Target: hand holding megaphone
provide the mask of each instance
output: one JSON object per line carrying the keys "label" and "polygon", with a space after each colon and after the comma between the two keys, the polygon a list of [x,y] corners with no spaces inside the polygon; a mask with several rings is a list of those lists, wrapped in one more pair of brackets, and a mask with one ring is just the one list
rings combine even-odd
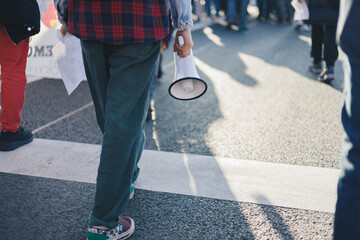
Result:
{"label": "hand holding megaphone", "polygon": [[[191,79],[187,79],[189,80],[185,80],[181,81],[181,84],[183,88],[186,92],[189,92],[193,90],[193,80]],[[179,36],[178,38],[178,42],[181,48],[184,44],[184,40],[182,36]],[[188,56],[184,58],[180,58],[180,61],[184,60],[186,58],[191,56]],[[190,50],[190,55],[192,55],[192,50]]]}
{"label": "hand holding megaphone", "polygon": [[[181,100],[192,100],[197,98],[201,96],[205,93],[207,89],[207,85],[199,76],[196,70],[193,58],[192,49],[190,49],[190,54],[182,59],[175,51],[174,54],[175,70],[175,74],[173,82],[169,88],[169,94],[176,99]],[[184,44],[184,40],[182,36],[178,36],[178,42],[181,48]]]}
{"label": "hand holding megaphone", "polygon": [[[190,29],[187,29],[183,31],[177,31],[176,34],[173,48],[174,48],[173,52],[177,52],[178,56],[184,58],[190,55],[190,50],[193,48],[194,44],[192,38]],[[184,41],[184,45],[180,46],[179,40],[179,36],[181,36],[182,37]]]}

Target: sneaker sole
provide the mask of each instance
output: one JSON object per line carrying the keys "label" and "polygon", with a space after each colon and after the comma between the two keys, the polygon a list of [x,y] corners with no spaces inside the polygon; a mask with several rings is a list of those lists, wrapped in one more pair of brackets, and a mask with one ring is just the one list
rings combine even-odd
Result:
{"label": "sneaker sole", "polygon": [[120,240],[127,239],[134,233],[135,229],[135,224],[132,218],[131,220],[131,226],[129,230],[125,232],[124,232],[119,236],[114,237],[109,239],[110,240]]}
{"label": "sneaker sole", "polygon": [[[134,233],[135,229],[135,224],[132,218],[131,220],[131,226],[129,230],[125,232],[124,232],[119,236],[114,237],[107,239],[110,240],[122,240],[127,239]],[[88,238],[85,240],[89,240]]]}
{"label": "sneaker sole", "polygon": [[330,74],[332,75],[326,75],[322,78],[323,77],[318,77],[318,81],[324,82],[328,82],[334,80],[335,77],[334,74]]}
{"label": "sneaker sole", "polygon": [[319,77],[318,81],[321,82],[329,82],[334,80],[334,78],[332,78],[320,79]]}
{"label": "sneaker sole", "polygon": [[29,138],[31,139],[28,139],[20,141],[9,143],[1,143],[0,146],[0,151],[11,151],[16,149],[33,141],[33,138]]}

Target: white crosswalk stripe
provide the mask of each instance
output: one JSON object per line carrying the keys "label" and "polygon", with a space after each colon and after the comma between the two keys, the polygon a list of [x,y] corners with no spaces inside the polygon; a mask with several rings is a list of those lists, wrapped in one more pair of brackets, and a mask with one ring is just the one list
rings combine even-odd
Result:
{"label": "white crosswalk stripe", "polygon": [[[340,170],[322,168],[273,163],[235,159],[148,150],[145,150],[139,165],[141,169],[141,173],[137,182],[136,188],[154,191],[173,193],[228,200],[304,209],[334,213],[336,198],[336,186]],[[50,178],[83,182],[95,183],[101,145],[86,144],[53,140],[35,139],[34,142],[12,152],[0,152],[0,172],[19,174]]]}

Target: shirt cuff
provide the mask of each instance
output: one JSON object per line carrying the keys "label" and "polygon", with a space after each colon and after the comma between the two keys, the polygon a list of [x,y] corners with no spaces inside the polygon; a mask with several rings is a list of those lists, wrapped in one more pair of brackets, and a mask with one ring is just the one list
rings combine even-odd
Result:
{"label": "shirt cuff", "polygon": [[177,25],[177,27],[179,31],[183,31],[184,30],[192,27],[193,26],[193,22],[192,19],[179,19]]}

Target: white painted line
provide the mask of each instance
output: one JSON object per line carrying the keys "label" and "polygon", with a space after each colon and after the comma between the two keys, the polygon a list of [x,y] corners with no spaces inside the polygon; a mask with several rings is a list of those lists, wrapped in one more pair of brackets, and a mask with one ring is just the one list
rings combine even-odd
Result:
{"label": "white painted line", "polygon": [[[173,193],[236,201],[312,210],[334,213],[336,198],[336,189],[339,173],[339,169],[330,169],[263,162],[206,156],[165,152],[149,150],[145,150],[140,163],[141,173],[137,182],[136,188],[154,191]],[[36,139],[31,143],[12,152],[0,152],[0,172],[19,174],[84,182],[95,183],[101,146],[97,145],[41,139]]]}
{"label": "white painted line", "polygon": [[32,131],[33,135],[34,134],[42,130],[59,122],[79,112],[93,105],[93,102],[91,102],[87,104],[61,117],[42,126]]}

